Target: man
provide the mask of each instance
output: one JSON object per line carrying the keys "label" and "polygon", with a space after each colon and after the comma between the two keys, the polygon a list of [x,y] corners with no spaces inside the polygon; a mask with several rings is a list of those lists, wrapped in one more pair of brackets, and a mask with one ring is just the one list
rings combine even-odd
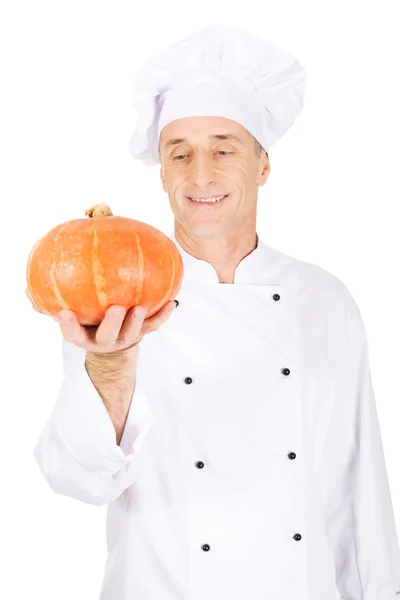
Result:
{"label": "man", "polygon": [[359,309],[342,281],[322,268],[289,256],[264,244],[255,230],[258,187],[264,185],[271,170],[267,150],[289,128],[302,108],[305,77],[300,63],[275,46],[230,26],[214,26],[196,33],[145,64],[135,83],[135,101],[139,111],[138,127],[130,145],[133,156],[148,164],[161,164],[161,180],[175,218],[173,238],[184,260],[184,279],[177,300],[146,321],[144,307],[111,307],[94,334],[78,323],[73,311],[60,311],[65,377],[53,412],[34,451],[39,466],[53,490],[93,505],[108,505],[108,560],[100,600],[335,600],[395,600],[400,597],[400,555],[368,361],[368,342]]}

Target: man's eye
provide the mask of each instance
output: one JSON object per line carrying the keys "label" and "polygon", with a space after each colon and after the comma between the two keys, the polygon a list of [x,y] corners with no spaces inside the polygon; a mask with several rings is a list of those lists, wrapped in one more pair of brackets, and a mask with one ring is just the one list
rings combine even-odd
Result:
{"label": "man's eye", "polygon": [[[225,153],[223,154],[224,156],[228,154],[233,154],[233,152],[225,151],[218,151],[218,153]],[[173,158],[174,161],[181,158],[187,156],[185,155],[178,155]]]}

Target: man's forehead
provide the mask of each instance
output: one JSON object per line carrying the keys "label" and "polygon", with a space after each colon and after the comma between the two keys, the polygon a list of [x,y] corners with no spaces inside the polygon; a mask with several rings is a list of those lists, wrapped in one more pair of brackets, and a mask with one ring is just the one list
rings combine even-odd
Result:
{"label": "man's forehead", "polygon": [[[207,136],[210,141],[227,140],[234,141],[238,143],[243,144],[243,139],[238,135],[231,133],[214,133]],[[172,137],[167,140],[165,144],[165,149],[182,143],[190,143],[191,141],[190,137]]]}

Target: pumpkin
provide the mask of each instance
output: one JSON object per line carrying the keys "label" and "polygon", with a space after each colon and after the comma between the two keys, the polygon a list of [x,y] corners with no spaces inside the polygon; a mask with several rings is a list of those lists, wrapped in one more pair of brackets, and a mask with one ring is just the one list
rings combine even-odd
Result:
{"label": "pumpkin", "polygon": [[181,286],[183,278],[183,264],[181,254],[173,241],[155,227],[140,221],[114,215],[106,204],[98,204],[85,211],[86,218],[75,219],[58,225],[36,242],[29,254],[26,271],[27,287],[34,303],[47,315],[56,317],[61,309],[73,310],[81,325],[98,325],[104,317],[108,307],[115,304],[124,306],[127,310],[137,304],[147,308],[146,320],[158,311],[169,301],[174,299]]}

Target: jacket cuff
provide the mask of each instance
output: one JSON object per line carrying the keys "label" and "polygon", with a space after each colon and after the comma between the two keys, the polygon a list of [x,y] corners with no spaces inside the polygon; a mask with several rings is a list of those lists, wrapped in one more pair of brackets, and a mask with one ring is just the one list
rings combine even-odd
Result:
{"label": "jacket cuff", "polygon": [[73,362],[64,363],[65,374],[53,414],[53,426],[65,446],[76,459],[90,469],[99,469],[109,472],[115,472],[136,456],[140,449],[154,418],[145,393],[137,379],[124,431],[119,446],[116,442],[116,431],[105,406],[86,370],[85,365],[86,351],[78,347],[70,348],[72,344],[64,341],[64,358],[69,352],[73,352]]}

